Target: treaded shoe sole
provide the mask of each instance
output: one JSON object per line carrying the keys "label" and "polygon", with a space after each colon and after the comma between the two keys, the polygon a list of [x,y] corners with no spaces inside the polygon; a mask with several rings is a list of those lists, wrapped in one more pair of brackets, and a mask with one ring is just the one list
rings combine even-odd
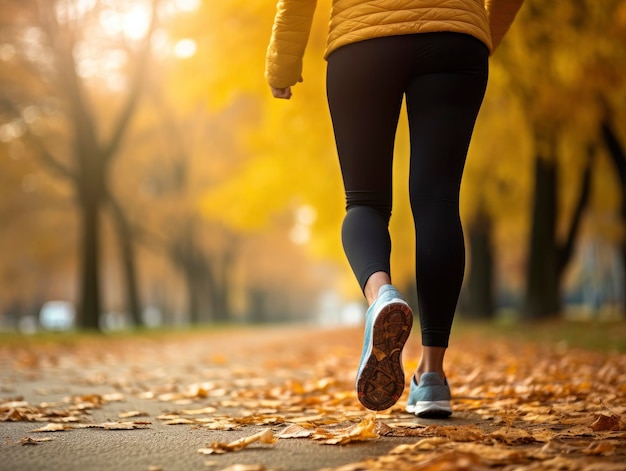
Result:
{"label": "treaded shoe sole", "polygon": [[373,326],[372,339],[372,350],[365,362],[357,381],[357,392],[358,398],[362,405],[368,409],[378,411],[387,409],[394,405],[400,398],[405,387],[404,371],[402,365],[402,350],[409,337],[413,321],[413,313],[407,304],[399,302],[392,302],[383,308],[378,315]]}
{"label": "treaded shoe sole", "polygon": [[450,405],[450,401],[418,401],[414,406],[407,406],[407,411],[413,413],[417,416],[423,418],[441,418],[450,416],[453,413]]}

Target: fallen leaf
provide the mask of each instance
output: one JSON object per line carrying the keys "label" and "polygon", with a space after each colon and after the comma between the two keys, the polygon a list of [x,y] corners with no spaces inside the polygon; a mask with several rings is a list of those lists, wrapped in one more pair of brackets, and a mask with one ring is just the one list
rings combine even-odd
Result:
{"label": "fallen leaf", "polygon": [[621,423],[621,419],[619,415],[613,414],[609,416],[602,414],[594,414],[594,419],[590,425],[590,428],[594,431],[617,431],[622,430]]}
{"label": "fallen leaf", "polygon": [[129,411],[127,412],[123,412],[118,414],[118,417],[121,418],[143,417],[150,415],[149,414],[139,411]]}
{"label": "fallen leaf", "polygon": [[425,428],[422,432],[423,435],[428,435],[443,436],[448,438],[453,441],[459,442],[476,441],[480,441],[484,439],[485,435],[483,431],[474,425],[462,426],[448,426],[432,425]]}
{"label": "fallen leaf", "polygon": [[433,450],[441,447],[450,443],[450,439],[443,437],[428,437],[430,438],[425,438],[413,444],[400,445],[391,450],[390,454],[394,454],[413,453],[416,451],[420,451]]}
{"label": "fallen leaf", "polygon": [[31,431],[32,432],[54,432],[71,430],[75,427],[70,425],[59,423],[49,423],[45,426]]}
{"label": "fallen leaf", "polygon": [[211,430],[220,430],[224,431],[235,430],[242,428],[241,424],[236,423],[230,419],[209,419],[209,422],[202,422],[202,427]]}
{"label": "fallen leaf", "polygon": [[195,415],[208,414],[212,414],[216,412],[218,410],[214,407],[204,407],[206,408],[196,409],[191,409],[181,410],[180,413],[184,415]]}
{"label": "fallen leaf", "polygon": [[372,415],[365,418],[360,422],[352,426],[347,429],[336,432],[334,431],[325,431],[331,435],[331,438],[325,438],[324,436],[322,443],[332,445],[343,445],[352,442],[379,438],[379,435],[375,432],[376,422],[376,415]]}
{"label": "fallen leaf", "polygon": [[52,438],[48,437],[41,437],[35,438],[26,436],[20,439],[20,444],[25,445],[37,445],[41,442],[52,441]]}
{"label": "fallen leaf", "polygon": [[615,453],[617,447],[615,442],[609,441],[599,441],[601,442],[592,443],[583,451],[586,455],[597,456],[601,455],[606,457]]}
{"label": "fallen leaf", "polygon": [[235,464],[233,465],[226,467],[228,468],[224,468],[220,471],[265,471],[266,468],[262,465],[258,464]]}
{"label": "fallen leaf", "polygon": [[486,445],[478,443],[463,443],[454,448],[463,452],[472,454],[480,457],[483,463],[494,464],[500,464],[505,463],[518,462],[524,458],[525,452],[521,450],[502,445]]}
{"label": "fallen leaf", "polygon": [[78,424],[73,427],[77,428],[86,429],[90,428],[94,428],[110,430],[130,430],[142,428],[146,428],[146,425],[152,424],[148,421],[137,421],[133,422],[109,422],[93,424]]}
{"label": "fallen leaf", "polygon": [[520,428],[506,427],[498,430],[489,434],[488,436],[498,441],[506,443],[510,445],[532,443],[536,441],[532,434],[525,430]]}
{"label": "fallen leaf", "polygon": [[123,394],[119,393],[108,393],[110,394],[106,394],[102,395],[102,400],[105,402],[121,402],[125,401],[125,397]]}
{"label": "fallen leaf", "polygon": [[250,436],[239,439],[229,443],[224,443],[218,442],[212,443],[206,448],[202,448],[198,450],[198,453],[205,454],[221,454],[233,451],[237,451],[246,447],[253,443],[258,442],[266,444],[273,444],[276,440],[271,430],[267,429]]}
{"label": "fallen leaf", "polygon": [[298,424],[291,424],[276,435],[276,437],[281,439],[296,438],[306,438],[311,437],[314,433],[314,431],[310,429],[307,429]]}
{"label": "fallen leaf", "polygon": [[187,425],[194,424],[197,422],[193,420],[185,418],[175,418],[163,422],[163,425]]}
{"label": "fallen leaf", "polygon": [[392,435],[394,431],[391,427],[383,422],[379,421],[377,421],[374,430],[377,435],[382,436]]}

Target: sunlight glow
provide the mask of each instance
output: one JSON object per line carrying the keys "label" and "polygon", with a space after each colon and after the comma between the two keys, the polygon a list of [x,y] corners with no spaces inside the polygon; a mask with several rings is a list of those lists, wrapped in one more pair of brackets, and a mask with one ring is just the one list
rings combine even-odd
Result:
{"label": "sunlight glow", "polygon": [[197,10],[199,8],[201,1],[199,0],[175,0],[176,7],[181,11],[185,11],[189,12]]}
{"label": "sunlight glow", "polygon": [[310,241],[311,233],[310,226],[314,223],[317,218],[317,212],[313,206],[307,205],[302,205],[295,210],[295,223],[289,233],[290,240],[297,245],[302,245]]}
{"label": "sunlight glow", "polygon": [[150,22],[150,13],[148,5],[136,4],[131,7],[122,13],[111,10],[105,10],[100,14],[99,21],[105,33],[111,36],[115,36],[123,34],[130,39],[138,40],[144,37],[148,30]]}
{"label": "sunlight glow", "polygon": [[96,6],[96,0],[81,0],[73,1],[64,0],[57,2],[55,6],[58,19],[62,23],[67,23],[73,21],[77,21],[84,17],[89,12],[93,10]]}
{"label": "sunlight glow", "polygon": [[304,225],[310,225],[314,223],[317,217],[317,213],[316,209],[312,206],[308,205],[303,205],[298,208],[296,212],[296,219],[297,223]]}
{"label": "sunlight glow", "polygon": [[185,59],[191,57],[195,54],[197,49],[196,42],[191,39],[182,39],[177,42],[174,48],[174,52],[177,57]]}
{"label": "sunlight glow", "polygon": [[310,231],[308,227],[301,225],[296,225],[291,229],[289,233],[289,237],[292,242],[297,245],[302,245],[307,243],[310,239]]}
{"label": "sunlight glow", "polygon": [[144,37],[148,30],[150,22],[150,12],[145,6],[135,5],[128,12],[123,15],[123,30],[127,37],[137,40]]}

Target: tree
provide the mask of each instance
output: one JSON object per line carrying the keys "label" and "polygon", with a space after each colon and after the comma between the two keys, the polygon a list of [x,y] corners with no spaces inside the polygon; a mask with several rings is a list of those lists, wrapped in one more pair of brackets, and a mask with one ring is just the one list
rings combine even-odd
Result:
{"label": "tree", "polygon": [[[17,52],[13,69],[29,79],[5,89],[4,100],[12,109],[14,118],[27,124],[24,138],[47,167],[66,179],[73,189],[79,211],[81,232],[81,270],[79,296],[80,327],[98,330],[102,305],[100,287],[101,212],[105,203],[110,204],[119,231],[127,276],[129,307],[139,322],[137,294],[135,288],[131,243],[121,207],[110,192],[108,179],[112,162],[118,154],[138,103],[150,53],[150,38],[156,24],[156,0],[146,6],[151,12],[144,36],[132,44],[121,36],[112,38],[100,26],[103,15],[122,15],[119,10],[114,10],[105,2],[86,3],[69,0],[30,0],[26,2],[11,2],[11,40]],[[84,76],[99,73],[97,58],[89,55],[104,45],[111,51],[122,55],[129,63],[128,91],[115,116],[111,119],[109,133],[104,133],[103,116],[96,109],[90,92],[91,84]],[[40,110],[55,107],[52,119],[40,119],[31,124],[22,116],[27,109]],[[51,97],[55,98],[54,105],[50,105]]]}
{"label": "tree", "polygon": [[[525,312],[526,317],[537,318],[556,316],[561,312],[560,295],[562,279],[566,267],[572,257],[584,210],[589,202],[593,152],[596,135],[586,132],[574,137],[566,135],[566,127],[583,128],[574,121],[580,119],[571,106],[581,104],[581,86],[584,82],[584,63],[577,58],[575,51],[594,48],[582,42],[580,30],[592,37],[600,33],[589,19],[594,16],[588,13],[597,9],[597,5],[593,6],[578,2],[561,3],[548,6],[538,1],[525,3],[507,50],[501,55],[499,64],[508,75],[510,85],[519,96],[527,119],[530,138],[534,144],[534,162],[535,184],[532,211],[532,225],[528,255]],[[567,138],[575,141],[578,149],[566,164],[580,169],[577,195],[572,195],[569,218],[559,209],[560,189],[559,169],[563,161],[563,147]],[[562,237],[557,236],[561,225],[565,227]]]}

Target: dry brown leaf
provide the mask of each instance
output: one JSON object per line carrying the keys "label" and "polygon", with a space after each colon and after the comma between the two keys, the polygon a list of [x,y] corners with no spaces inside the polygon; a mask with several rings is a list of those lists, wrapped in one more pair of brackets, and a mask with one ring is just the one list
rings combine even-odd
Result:
{"label": "dry brown leaf", "polygon": [[182,418],[176,418],[168,420],[167,420],[163,422],[163,425],[189,425],[194,424],[197,422],[196,421],[192,419]]}
{"label": "dry brown leaf", "polygon": [[581,469],[581,471],[624,471],[626,468],[623,463],[616,462],[614,463],[604,461],[598,462],[584,465]]}
{"label": "dry brown leaf", "polygon": [[163,414],[158,416],[157,418],[160,420],[175,420],[180,418],[180,416],[176,414],[171,414],[167,413],[169,414]]}
{"label": "dry brown leaf", "polygon": [[11,422],[24,421],[28,420],[28,415],[24,413],[24,411],[17,408],[13,408],[3,411],[0,415],[0,422]]}
{"label": "dry brown leaf", "polygon": [[250,436],[239,439],[229,443],[225,443],[217,442],[209,444],[207,448],[202,448],[198,450],[198,453],[205,454],[221,454],[234,451],[237,451],[246,447],[253,443],[258,442],[266,444],[273,444],[276,440],[271,430],[267,429]]}
{"label": "dry brown leaf", "polygon": [[37,432],[35,433],[44,432],[51,432],[66,431],[71,430],[75,427],[70,425],[61,423],[49,423],[45,426],[31,431],[32,432]]}
{"label": "dry brown leaf", "polygon": [[199,419],[198,422],[202,423],[202,427],[211,430],[215,430],[228,431],[240,429],[242,426],[239,424],[234,422],[230,419],[208,419],[211,420],[207,422],[203,422]]}
{"label": "dry brown leaf", "polygon": [[110,393],[102,395],[102,400],[105,402],[121,402],[125,401],[125,397],[123,394],[119,393]]}
{"label": "dry brown leaf", "polygon": [[475,443],[462,443],[453,449],[472,454],[480,457],[483,462],[506,464],[514,462],[518,462],[525,457],[524,451],[515,448],[499,445],[494,446]]}
{"label": "dry brown leaf", "polygon": [[617,431],[622,430],[622,425],[620,416],[613,414],[609,416],[602,414],[596,414],[593,416],[593,420],[589,427],[594,431]]}
{"label": "dry brown leaf", "polygon": [[147,413],[139,411],[129,411],[127,412],[123,412],[118,414],[118,417],[121,418],[143,417],[150,416]]}
{"label": "dry brown leaf", "polygon": [[104,401],[103,396],[96,394],[86,394],[88,395],[73,396],[66,399],[66,402],[70,402],[79,405],[90,404],[97,407],[102,405]]}
{"label": "dry brown leaf", "polygon": [[428,437],[430,438],[425,438],[413,444],[400,445],[391,450],[390,454],[396,454],[413,453],[417,451],[424,451],[433,450],[450,444],[450,439],[443,437]]}
{"label": "dry brown leaf", "polygon": [[180,413],[184,415],[195,415],[208,414],[212,414],[216,412],[218,410],[214,407],[203,407],[205,408],[197,409],[189,409],[181,410]]}
{"label": "dry brown leaf", "polygon": [[296,423],[302,423],[315,424],[322,420],[326,417],[322,414],[318,414],[318,415],[309,416],[295,417],[289,419],[289,422]]}
{"label": "dry brown leaf", "polygon": [[453,441],[459,442],[476,441],[482,441],[485,437],[484,432],[475,425],[461,426],[448,426],[432,425],[427,427],[422,431],[422,435],[430,435],[446,437]]}
{"label": "dry brown leaf", "polygon": [[263,465],[259,464],[235,464],[233,465],[226,467],[228,468],[224,468],[220,471],[265,471],[266,468]]}
{"label": "dry brown leaf", "polygon": [[[331,438],[324,437],[322,443],[332,445],[342,445],[356,441],[362,441],[379,438],[379,435],[375,432],[376,422],[376,416],[373,414],[365,418],[360,422],[346,429],[338,431],[325,431],[331,435]],[[318,436],[317,432],[314,438]]]}
{"label": "dry brown leaf", "polygon": [[41,442],[52,441],[53,439],[49,437],[41,437],[35,438],[27,436],[24,437],[20,439],[20,444],[25,445],[37,445]]}
{"label": "dry brown leaf", "polygon": [[0,403],[0,411],[8,410],[21,407],[26,407],[29,405],[27,401],[19,400],[14,400],[16,401],[11,401]]}
{"label": "dry brown leaf", "polygon": [[291,424],[276,435],[276,437],[281,439],[296,438],[307,438],[311,437],[314,433],[314,431],[310,429],[307,429],[298,424]]}
{"label": "dry brown leaf", "polygon": [[603,456],[607,456],[615,454],[617,446],[615,442],[609,441],[601,441],[599,442],[590,443],[588,447],[583,451],[586,455],[597,456],[601,455]]}
{"label": "dry brown leaf", "polygon": [[94,424],[77,424],[73,427],[82,429],[95,428],[109,430],[130,430],[142,428],[146,428],[146,426],[152,423],[148,421],[135,421],[133,422],[109,422]]}
{"label": "dry brown leaf", "polygon": [[[481,463],[481,459],[478,455],[471,453],[461,452],[453,450],[440,455],[430,456],[415,456],[415,460],[409,459],[410,467],[411,471],[481,471],[489,469]],[[394,468],[385,468],[389,470]],[[396,469],[403,469],[399,467]]]}
{"label": "dry brown leaf", "polygon": [[498,430],[489,434],[488,436],[498,441],[506,443],[510,445],[515,445],[531,443],[536,442],[536,440],[531,433],[521,428],[506,427]]}
{"label": "dry brown leaf", "polygon": [[388,425],[383,422],[379,421],[377,421],[374,429],[375,433],[379,435],[380,436],[386,436],[391,435],[394,433],[394,429],[393,429]]}

